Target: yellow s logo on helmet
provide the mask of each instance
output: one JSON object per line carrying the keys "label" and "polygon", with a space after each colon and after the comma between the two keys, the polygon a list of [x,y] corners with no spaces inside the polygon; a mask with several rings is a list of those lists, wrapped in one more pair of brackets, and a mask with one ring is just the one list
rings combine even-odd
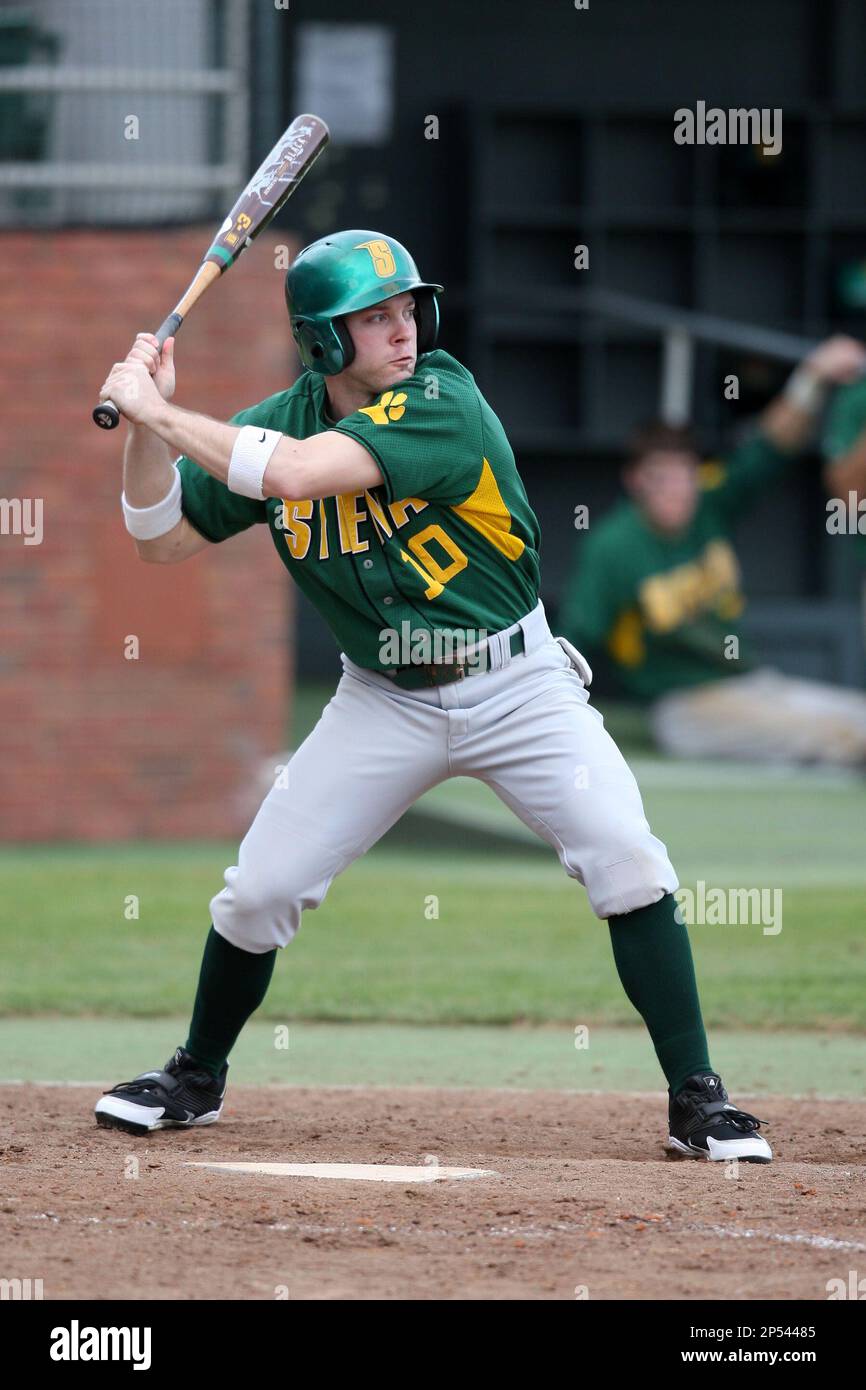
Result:
{"label": "yellow s logo on helmet", "polygon": [[380,278],[388,278],[396,273],[396,264],[390,247],[385,240],[378,239],[358,244],[354,249],[366,249],[371,257],[375,272]]}

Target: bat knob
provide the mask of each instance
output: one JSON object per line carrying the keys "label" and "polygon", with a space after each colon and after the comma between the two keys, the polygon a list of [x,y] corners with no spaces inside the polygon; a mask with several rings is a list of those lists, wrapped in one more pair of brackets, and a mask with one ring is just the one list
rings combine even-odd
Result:
{"label": "bat knob", "polygon": [[112,430],[118,426],[120,419],[120,413],[115,405],[110,401],[104,401],[92,410],[92,418],[99,427],[106,430]]}

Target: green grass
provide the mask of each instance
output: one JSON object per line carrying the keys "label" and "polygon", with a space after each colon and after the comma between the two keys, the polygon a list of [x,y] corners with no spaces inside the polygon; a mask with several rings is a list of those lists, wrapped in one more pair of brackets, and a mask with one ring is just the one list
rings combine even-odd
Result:
{"label": "green grass", "polygon": [[[268,1019],[470,1025],[506,1023],[635,1025],[637,1017],[623,995],[613,964],[607,925],[594,919],[581,886],[566,877],[554,856],[480,783],[456,778],[428,793],[389,836],[335,881],[321,909],[307,913],[298,939],[281,955],[261,1017]],[[683,885],[781,890],[782,931],[768,936],[759,924],[691,927],[705,1017],[712,1029],[780,1029],[866,1032],[865,949],[862,924],[866,885],[866,788],[857,779],[722,765],[672,764],[647,754],[635,717],[614,706],[614,725],[630,746],[652,828],[668,846]],[[174,844],[0,848],[0,1013],[19,1016],[62,1015],[154,1018],[189,1012],[209,917],[208,903],[236,855],[236,844]],[[301,687],[293,714],[296,744],[316,720],[331,687]],[[124,918],[125,899],[134,893],[140,901],[138,920]],[[439,916],[428,914],[434,897]]]}
{"label": "green grass", "polygon": [[[866,897],[866,790],[860,780],[824,774],[783,773],[703,764],[678,765],[651,758],[632,758],[631,764],[642,791],[645,808],[655,834],[666,842],[682,884],[694,886],[698,878],[712,884],[791,889],[795,887],[860,889]],[[442,783],[419,800],[416,809],[458,825],[476,826],[532,849],[541,843],[483,783],[458,777]]]}
{"label": "green grass", "polygon": [[[635,1021],[613,968],[607,926],[593,917],[581,887],[565,877],[553,856],[405,852],[379,846],[337,879],[321,909],[307,914],[299,937],[279,958],[263,1017],[456,1023]],[[0,853],[0,892],[5,905],[0,946],[5,965],[0,986],[0,1013],[148,1015],[188,1012],[208,921],[207,904],[235,847],[183,845],[7,849]],[[784,888],[783,931],[767,937],[759,925],[694,926],[691,931],[707,1023],[723,1027],[866,1029],[861,888]],[[140,918],[124,920],[124,900],[132,893],[140,898]],[[438,899],[438,919],[426,916],[429,895]]]}
{"label": "green grass", "polygon": [[[596,920],[579,885],[565,876],[554,856],[481,783],[456,778],[430,791],[383,841],[335,881],[322,908],[306,914],[298,939],[280,955],[269,995],[231,1057],[235,1081],[307,1084],[434,1084],[656,1090],[664,1083],[642,1025],[624,996],[614,968],[607,925]],[[858,779],[727,766],[669,763],[651,755],[640,716],[612,705],[606,721],[633,763],[653,830],[667,845],[684,886],[780,889],[783,930],[766,936],[760,924],[690,927],[713,1061],[741,1095],[768,1091],[862,1096],[866,1087],[866,947],[862,927],[866,885],[866,789]],[[0,847],[0,1077],[111,1081],[155,1064],[183,1040],[209,921],[208,902],[236,857],[237,845],[187,843]],[[301,687],[292,715],[295,747],[315,723],[332,687]],[[289,1051],[274,1049],[274,1025],[289,1023]],[[588,1051],[572,1046],[577,1023],[591,1027]],[[125,900],[134,893],[140,902],[138,920],[125,918]]]}
{"label": "green grass", "polygon": [[[573,1027],[566,1024],[541,1028],[357,1023],[292,1022],[276,1047],[275,1024],[254,1018],[245,1028],[231,1056],[231,1085],[370,1086],[516,1087],[533,1089],[662,1091],[665,1083],[643,1027],[591,1027],[586,1048],[575,1048]],[[46,1017],[0,1020],[0,1082],[33,1080],[90,1083],[99,1088],[162,1062],[185,1036],[189,1018],[181,1015],[155,1019],[67,1018]],[[740,1100],[749,1094],[808,1094],[862,1098],[866,1090],[866,1038],[852,1035],[728,1030],[711,1035],[711,1060]],[[81,1102],[82,1115],[90,1110],[91,1097]]]}

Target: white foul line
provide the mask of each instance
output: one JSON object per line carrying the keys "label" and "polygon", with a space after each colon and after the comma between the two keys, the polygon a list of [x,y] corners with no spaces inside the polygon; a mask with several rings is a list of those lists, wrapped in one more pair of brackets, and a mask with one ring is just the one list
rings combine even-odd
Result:
{"label": "white foul line", "polygon": [[786,1233],[772,1232],[755,1229],[740,1229],[714,1225],[706,1225],[694,1223],[687,1228],[699,1233],[714,1234],[724,1237],[765,1239],[782,1243],[803,1244],[821,1249],[866,1251],[866,1243],[839,1239],[812,1233]]}

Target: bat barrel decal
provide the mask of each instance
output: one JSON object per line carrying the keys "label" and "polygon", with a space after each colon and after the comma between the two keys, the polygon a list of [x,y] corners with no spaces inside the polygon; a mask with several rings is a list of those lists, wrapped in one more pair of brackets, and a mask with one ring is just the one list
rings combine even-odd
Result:
{"label": "bat barrel decal", "polygon": [[[235,263],[242,252],[269,223],[285,203],[328,143],[329,133],[327,125],[315,115],[304,114],[295,118],[251,179],[222,224],[185,294],[163,322],[155,335],[161,348],[168,337],[176,334],[192,306],[210,285]],[[107,431],[119,425],[120,413],[112,401],[106,399],[93,409],[92,416],[96,424]]]}

